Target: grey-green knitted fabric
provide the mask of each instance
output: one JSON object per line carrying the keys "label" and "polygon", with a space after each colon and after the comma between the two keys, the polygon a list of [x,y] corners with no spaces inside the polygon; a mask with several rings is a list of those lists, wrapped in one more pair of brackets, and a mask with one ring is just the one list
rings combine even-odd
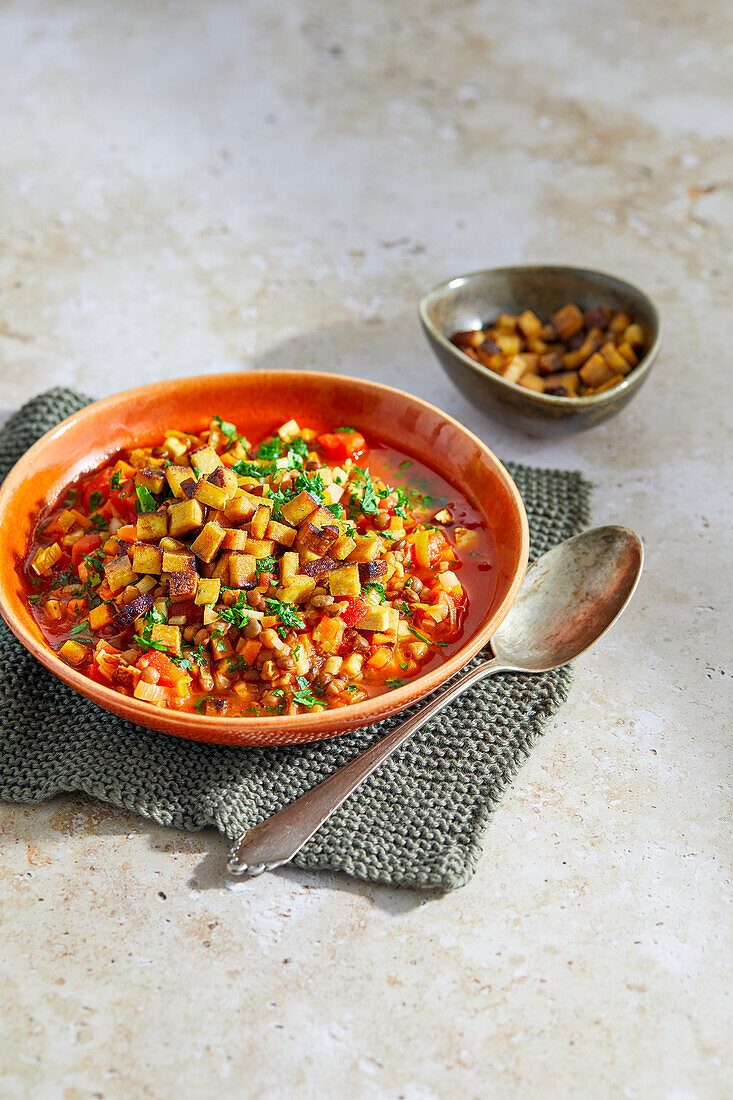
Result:
{"label": "grey-green knitted fabric", "polygon": [[[165,824],[191,830],[214,825],[230,839],[278,810],[362,751],[396,724],[398,718],[317,744],[274,749],[245,749],[198,744],[140,728],[102,710],[55,679],[21,645],[2,622],[0,626],[0,797],[8,801],[38,803],[62,792],[83,792]],[[504,675],[476,686],[422,729],[347,800],[293,861],[303,868],[339,870],[363,879],[408,887],[452,889],[466,883],[475,870],[489,815],[549,719],[567,696],[571,677],[566,669],[541,676]],[[534,557],[589,523],[590,485],[577,473],[510,465],[528,513]],[[89,402],[88,398],[66,389],[54,389],[31,400],[0,429],[0,479],[41,434]]]}

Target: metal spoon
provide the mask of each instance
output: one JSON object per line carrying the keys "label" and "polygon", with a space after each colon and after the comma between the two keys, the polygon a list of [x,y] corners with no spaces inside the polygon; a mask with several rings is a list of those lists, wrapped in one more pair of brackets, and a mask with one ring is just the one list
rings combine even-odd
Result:
{"label": "metal spoon", "polygon": [[643,548],[633,531],[616,525],[590,529],[556,546],[529,567],[515,604],[491,640],[495,657],[472,668],[412,717],[303,796],[241,836],[231,850],[227,869],[232,873],[256,875],[289,862],[344,800],[401,744],[464,691],[485,677],[501,672],[539,673],[560,667],[593,645],[621,614],[636,588],[643,566]]}

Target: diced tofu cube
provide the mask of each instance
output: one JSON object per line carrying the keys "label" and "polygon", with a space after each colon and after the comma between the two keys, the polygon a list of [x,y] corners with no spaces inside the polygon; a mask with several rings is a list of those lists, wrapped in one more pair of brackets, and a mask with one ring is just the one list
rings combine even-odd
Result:
{"label": "diced tofu cube", "polygon": [[632,320],[627,312],[618,312],[612,318],[608,327],[612,333],[620,334],[626,331]]}
{"label": "diced tofu cube", "polygon": [[229,498],[225,488],[217,486],[204,478],[197,483],[195,491],[195,499],[201,503],[220,510],[224,510]]}
{"label": "diced tofu cube", "polygon": [[163,552],[156,546],[143,542],[135,544],[133,550],[133,558],[132,567],[135,572],[142,574],[161,574],[163,567],[162,562],[163,556]]}
{"label": "diced tofu cube", "polygon": [[397,609],[383,605],[370,607],[357,625],[358,630],[380,631],[385,633],[396,632],[399,620],[399,614]]}
{"label": "diced tofu cube", "polygon": [[590,387],[595,388],[607,381],[614,375],[614,371],[599,353],[594,353],[580,369],[579,374],[582,381]]}
{"label": "diced tofu cube", "polygon": [[172,493],[174,497],[181,500],[186,499],[186,493],[182,487],[182,483],[192,478],[193,474],[190,466],[174,465],[168,466],[165,471],[165,475]]}
{"label": "diced tofu cube", "polygon": [[503,370],[502,375],[506,381],[511,382],[518,383],[525,373],[529,372],[529,366],[524,355],[518,354],[513,356],[511,360]]}
{"label": "diced tofu cube", "polygon": [[354,539],[355,543],[355,548],[348,556],[348,563],[354,562],[359,563],[374,561],[380,554],[383,550],[383,542],[379,537],[367,535],[359,536]]}
{"label": "diced tofu cube", "polygon": [[212,561],[223,542],[226,532],[219,524],[209,521],[204,526],[199,534],[191,545],[192,552],[200,559],[205,562]]}
{"label": "diced tofu cube", "polygon": [[157,541],[166,536],[168,531],[168,518],[167,511],[142,513],[137,518],[137,537],[142,541]]}
{"label": "diced tofu cube", "polygon": [[150,467],[146,467],[141,470],[137,471],[134,477],[134,485],[145,488],[151,493],[156,494],[161,492],[166,482],[166,477],[162,470]]}
{"label": "diced tofu cube", "polygon": [[259,506],[267,503],[266,499],[243,491],[241,494],[228,500],[223,510],[228,519],[233,523],[240,524],[250,520]]}
{"label": "diced tofu cube", "polygon": [[267,527],[270,521],[271,509],[259,504],[251,520],[250,525],[251,534],[253,538],[260,540],[265,538]]}
{"label": "diced tofu cube", "polygon": [[361,592],[361,584],[359,574],[358,565],[354,564],[341,567],[330,572],[328,576],[329,591],[333,597],[358,597]]}
{"label": "diced tofu cube", "polygon": [[290,442],[301,432],[298,424],[294,419],[290,419],[278,429],[277,434],[284,442]]}
{"label": "diced tofu cube", "polygon": [[169,595],[172,601],[185,600],[194,598],[197,591],[199,580],[197,572],[193,568],[188,570],[171,572],[169,576]]}
{"label": "diced tofu cube", "polygon": [[274,545],[273,540],[263,539],[248,538],[246,545],[246,550],[247,554],[254,555],[255,558],[260,559],[272,556],[274,551]]}
{"label": "diced tofu cube", "polygon": [[312,513],[319,505],[319,501],[314,498],[310,493],[303,491],[290,501],[281,506],[281,512],[284,519],[292,525],[296,525]]}
{"label": "diced tofu cube", "polygon": [[635,323],[627,326],[623,333],[622,341],[629,344],[636,350],[643,348],[645,342],[643,330],[639,324]]}
{"label": "diced tofu cube", "polygon": [[164,549],[162,553],[162,571],[166,572],[183,571],[189,571],[194,569],[194,560],[192,555],[188,549],[178,549],[170,550]]}
{"label": "diced tofu cube", "polygon": [[104,567],[105,577],[110,588],[113,592],[117,592],[129,585],[133,585],[137,579],[137,575],[133,570],[127,554],[124,554],[117,558],[105,563]]}
{"label": "diced tofu cube", "polygon": [[521,351],[522,339],[520,335],[511,333],[499,332],[494,336],[495,342],[504,355],[515,356]]}
{"label": "diced tofu cube", "polygon": [[58,649],[58,655],[68,663],[77,666],[81,664],[89,657],[89,650],[77,642],[72,640],[68,640]]}
{"label": "diced tofu cube", "polygon": [[282,585],[288,585],[298,573],[300,566],[299,555],[294,552],[285,552],[280,559],[280,578]]}
{"label": "diced tofu cube", "polygon": [[200,579],[194,602],[198,605],[215,605],[220,595],[221,585],[221,580],[212,578],[210,579]]}
{"label": "diced tofu cube", "polygon": [[539,338],[543,326],[541,320],[530,310],[526,310],[518,317],[518,327],[527,339],[535,338]]}
{"label": "diced tofu cube", "polygon": [[296,575],[289,585],[278,588],[276,594],[276,598],[287,603],[301,604],[308,600],[316,585],[316,579],[301,575]]}
{"label": "diced tofu cube", "polygon": [[152,626],[150,640],[165,647],[167,651],[176,655],[180,655],[181,651],[181,631],[179,627],[175,626],[170,626],[166,624],[154,623]]}
{"label": "diced tofu cube", "polygon": [[277,521],[270,521],[266,530],[266,537],[284,546],[292,546],[296,536],[296,530],[292,527],[288,526]]}
{"label": "diced tofu cube", "polygon": [[356,548],[356,541],[343,533],[329,549],[329,556],[339,560],[345,560]]}
{"label": "diced tofu cube", "polygon": [[257,559],[250,553],[243,554],[234,552],[229,555],[228,570],[228,582],[231,587],[239,588],[256,584],[256,575],[255,568]]}
{"label": "diced tofu cube", "polygon": [[245,552],[247,540],[250,537],[248,531],[244,529],[227,529],[221,546],[225,549],[240,552]]}
{"label": "diced tofu cube", "polygon": [[569,303],[563,307],[551,316],[551,322],[561,340],[566,340],[582,329],[583,325],[583,315],[575,304]]}
{"label": "diced tofu cube", "polygon": [[189,460],[192,468],[196,467],[203,476],[211,473],[221,466],[221,462],[219,456],[213,448],[207,446],[190,453]]}
{"label": "diced tofu cube", "polygon": [[544,388],[545,384],[543,378],[539,375],[532,372],[527,372],[521,377],[519,384],[524,387],[541,393],[544,392]]}
{"label": "diced tofu cube", "polygon": [[621,355],[616,346],[611,342],[606,342],[600,349],[600,354],[614,371],[616,373],[627,373],[629,365],[625,358]]}
{"label": "diced tofu cube", "polygon": [[88,616],[90,626],[92,631],[96,631],[100,630],[106,626],[112,621],[114,614],[109,605],[102,603],[98,607],[90,609]]}
{"label": "diced tofu cube", "polygon": [[196,499],[191,499],[168,505],[170,536],[179,537],[199,528],[203,525],[203,510],[200,502]]}

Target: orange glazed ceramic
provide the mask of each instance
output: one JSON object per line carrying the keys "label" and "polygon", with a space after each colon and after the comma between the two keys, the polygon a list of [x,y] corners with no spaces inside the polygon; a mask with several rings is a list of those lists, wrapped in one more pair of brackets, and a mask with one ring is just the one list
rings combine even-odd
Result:
{"label": "orange glazed ceramic", "polygon": [[[519,492],[503,465],[477,437],[434,406],[391,387],[349,377],[298,371],[252,371],[181,379],[130,390],[87,406],[42,437],[15,465],[0,489],[0,613],[23,645],[63,682],[104,708],[142,726],[202,742],[248,746],[281,745],[318,740],[379,721],[420,700],[456,673],[486,644],[506,616],[518,592],[527,563],[529,538],[526,514]],[[40,506],[54,502],[69,483],[121,449],[158,443],[167,427],[201,431],[218,411],[256,441],[289,418],[321,432],[343,422],[427,465],[448,480],[464,496],[474,499],[496,544],[496,565],[478,626],[442,665],[432,668],[398,688],[347,707],[304,715],[261,718],[213,717],[158,708],[97,683],[61,660],[43,637],[24,598],[23,562],[28,552],[35,518]],[[473,590],[471,601],[481,597]]]}

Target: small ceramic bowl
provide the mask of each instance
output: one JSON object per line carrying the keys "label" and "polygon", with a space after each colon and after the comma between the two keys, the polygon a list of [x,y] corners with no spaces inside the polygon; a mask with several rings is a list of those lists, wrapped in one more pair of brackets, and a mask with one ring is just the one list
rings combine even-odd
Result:
{"label": "small ceramic bowl", "polygon": [[[542,434],[559,434],[588,428],[621,411],[647,378],[661,345],[661,324],[656,307],[642,291],[627,282],[597,271],[565,266],[531,265],[491,269],[457,277],[428,291],[419,304],[420,319],[429,342],[444,369],[470,401],[492,414],[519,420],[527,428],[529,419]],[[574,398],[541,394],[506,380],[463,354],[449,339],[457,331],[474,329],[504,312],[516,315],[529,308],[544,321],[570,301],[584,311],[597,306],[626,311],[643,329],[648,351],[620,384],[600,394]]]}
{"label": "small ceramic bowl", "polygon": [[[140,725],[194,740],[240,745],[274,745],[313,741],[376,722],[418,701],[462,668],[488,641],[507,614],[519,590],[528,558],[528,527],[524,507],[514,481],[490,450],[456,421],[420,399],[385,386],[358,379],[300,371],[255,371],[184,379],[145,386],[96,402],[67,419],[33,445],[13,468],[0,489],[0,613],[22,644],[62,681],[106,709]],[[166,428],[177,426],[200,432],[215,412],[221,412],[251,438],[259,439],[290,417],[321,432],[338,423],[347,423],[433,468],[467,497],[472,497],[492,533],[497,551],[492,593],[487,590],[478,627],[445,662],[393,690],[348,707],[292,717],[244,718],[215,717],[160,709],[95,682],[61,660],[45,640],[26,602],[21,572],[38,507],[55,501],[73,479],[95,468],[120,449],[159,442]]]}

